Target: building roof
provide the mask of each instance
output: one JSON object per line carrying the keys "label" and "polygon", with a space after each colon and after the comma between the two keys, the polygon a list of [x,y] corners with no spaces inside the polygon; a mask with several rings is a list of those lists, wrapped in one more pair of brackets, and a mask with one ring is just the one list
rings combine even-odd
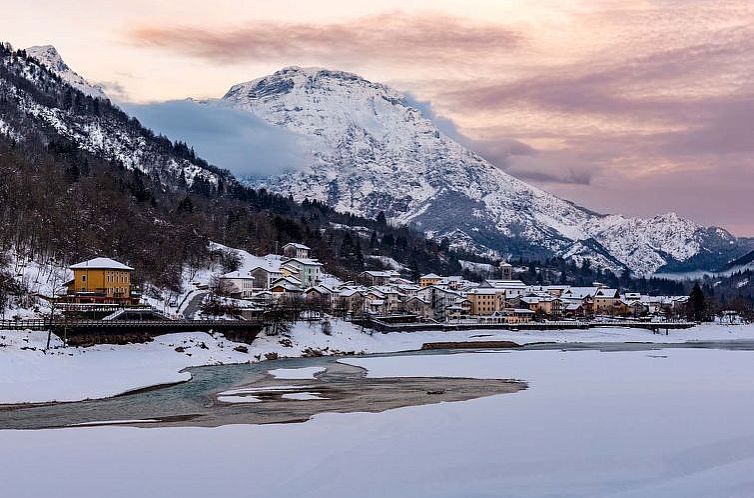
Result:
{"label": "building roof", "polygon": [[502,293],[502,291],[498,289],[492,288],[474,288],[474,289],[469,290],[468,295],[497,295],[498,293]]}
{"label": "building roof", "polygon": [[519,297],[520,301],[529,304],[537,304],[544,301],[548,301],[538,296],[529,296],[527,297]]}
{"label": "building roof", "polygon": [[357,294],[361,295],[365,292],[361,291],[363,290],[350,288],[351,289],[347,289],[340,291],[339,296],[344,297],[350,297]]}
{"label": "building roof", "polygon": [[618,290],[619,289],[608,288],[600,288],[595,295],[596,298],[598,296],[601,297],[615,298],[619,295]]}
{"label": "building roof", "polygon": [[418,293],[425,294],[434,290],[448,294],[464,297],[462,296],[464,295],[457,291],[455,291],[445,287],[435,285],[431,285],[421,289],[416,292]]}
{"label": "building roof", "polygon": [[87,261],[75,264],[69,267],[71,270],[84,269],[103,269],[118,270],[133,271],[134,269],[126,265],[112,259],[103,257],[99,257]]}
{"label": "building roof", "polygon": [[398,290],[390,286],[371,286],[370,289],[378,292],[385,295],[390,294],[396,294],[401,295],[402,293],[398,291]]}
{"label": "building roof", "polygon": [[525,283],[520,280],[508,280],[490,279],[485,280],[485,284],[490,287],[501,289],[522,289],[528,287]]}
{"label": "building roof", "polygon": [[567,295],[567,297],[572,297],[582,299],[589,297],[593,297],[599,289],[598,287],[570,287],[563,292],[564,295]]}
{"label": "building roof", "polygon": [[270,290],[277,289],[282,289],[286,292],[303,292],[300,286],[280,280],[278,282],[270,287]]}
{"label": "building roof", "polygon": [[239,271],[235,271],[233,272],[227,273],[221,276],[221,278],[226,279],[235,279],[254,280],[254,277],[246,273]]}
{"label": "building roof", "polygon": [[262,264],[258,264],[250,268],[249,272],[257,270],[261,270],[260,269],[269,273],[281,273],[281,266],[280,261],[266,261]]}
{"label": "building roof", "polygon": [[388,278],[400,276],[400,273],[394,270],[368,270],[363,272],[359,275],[368,275],[372,277],[381,277]]}
{"label": "building roof", "polygon": [[293,247],[296,249],[311,250],[311,248],[303,244],[290,242],[284,245],[283,248],[284,249],[287,247]]}
{"label": "building roof", "polygon": [[291,258],[284,261],[282,265],[287,265],[296,262],[302,265],[307,266],[322,266],[324,265],[315,259],[307,258]]}
{"label": "building roof", "polygon": [[271,283],[271,286],[279,285],[283,283],[286,283],[292,285],[300,286],[303,283],[298,278],[290,276],[286,277],[278,278]]}
{"label": "building roof", "polygon": [[443,278],[438,275],[433,273],[429,273],[420,277],[422,279],[438,279]]}
{"label": "building roof", "polygon": [[308,294],[314,292],[321,294],[326,295],[332,294],[332,290],[323,285],[318,285],[316,286],[311,286],[307,288],[304,292]]}

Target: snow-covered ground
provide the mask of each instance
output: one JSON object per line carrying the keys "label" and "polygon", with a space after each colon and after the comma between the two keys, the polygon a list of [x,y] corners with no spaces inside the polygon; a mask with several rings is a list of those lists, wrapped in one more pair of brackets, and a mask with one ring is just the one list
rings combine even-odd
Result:
{"label": "snow-covered ground", "polygon": [[249,355],[233,350],[238,344],[226,340],[220,335],[214,336],[204,333],[186,333],[162,335],[150,343],[125,345],[102,345],[86,348],[64,348],[58,338],[54,337],[49,351],[43,352],[48,335],[43,332],[32,332],[0,331],[0,374],[0,404],[9,403],[57,401],[72,401],[113,396],[128,391],[163,384],[190,380],[190,373],[181,371],[190,366],[245,362],[249,360]]}
{"label": "snow-covered ground", "polygon": [[139,428],[113,426],[31,431],[0,431],[0,472],[3,476],[3,495],[17,498],[47,496],[107,497],[158,496],[198,497],[247,494],[281,497],[494,497],[749,497],[754,495],[754,450],[752,352],[694,349],[668,349],[656,351],[601,352],[597,351],[511,351],[373,358],[346,358],[339,361],[367,367],[371,376],[452,376],[523,379],[530,385],[528,390],[467,401],[402,408],[379,413],[320,414],[304,424],[234,425],[213,428]]}
{"label": "snow-covered ground", "polygon": [[63,347],[59,339],[54,338],[51,350],[45,353],[46,333],[36,332],[0,331],[0,403],[67,401],[106,397],[149,386],[188,380],[191,374],[182,371],[185,367],[215,364],[254,362],[277,357],[394,352],[416,350],[426,342],[510,340],[520,344],[540,342],[665,342],[674,343],[692,340],[721,340],[754,339],[754,325],[736,326],[706,325],[687,330],[671,331],[669,336],[652,334],[649,330],[612,328],[554,331],[507,331],[419,332],[383,334],[360,328],[348,322],[332,320],[332,335],[323,334],[319,322],[300,322],[295,324],[289,336],[260,336],[248,349],[246,353],[235,350],[240,344],[229,341],[220,335],[211,336],[205,333],[173,334],[162,336],[147,344],[107,345],[85,348]]}

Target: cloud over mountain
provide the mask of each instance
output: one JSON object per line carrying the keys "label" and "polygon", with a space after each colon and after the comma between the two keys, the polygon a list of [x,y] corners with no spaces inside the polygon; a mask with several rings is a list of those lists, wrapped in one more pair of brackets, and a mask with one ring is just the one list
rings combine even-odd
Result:
{"label": "cloud over mountain", "polygon": [[273,127],[255,116],[222,106],[212,102],[206,103],[187,100],[145,104],[121,104],[126,111],[136,116],[146,127],[175,139],[184,141],[194,147],[199,155],[217,165],[230,170],[237,176],[265,176],[298,169],[306,165],[308,157],[298,144],[296,136],[284,129]]}

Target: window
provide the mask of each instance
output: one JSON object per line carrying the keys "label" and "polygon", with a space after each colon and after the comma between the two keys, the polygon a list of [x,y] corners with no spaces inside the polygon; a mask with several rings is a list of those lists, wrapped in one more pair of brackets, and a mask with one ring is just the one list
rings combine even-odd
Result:
{"label": "window", "polygon": [[87,281],[87,277],[86,275],[82,275],[82,282],[86,282]]}

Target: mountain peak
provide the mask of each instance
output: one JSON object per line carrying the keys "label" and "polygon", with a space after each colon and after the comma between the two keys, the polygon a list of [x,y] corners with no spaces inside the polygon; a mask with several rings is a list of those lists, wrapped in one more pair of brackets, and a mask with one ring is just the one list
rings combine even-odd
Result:
{"label": "mountain peak", "polygon": [[31,55],[41,62],[54,62],[56,66],[60,65],[64,69],[69,69],[67,65],[64,62],[60,54],[53,45],[39,45],[37,46],[32,46],[25,49],[28,55]]}
{"label": "mountain peak", "polygon": [[504,254],[534,258],[561,256],[580,262],[588,258],[596,266],[617,271],[627,267],[639,274],[649,274],[673,262],[684,261],[731,235],[710,233],[706,228],[672,214],[646,219],[597,214],[512,177],[441,132],[434,123],[408,104],[406,95],[348,72],[295,66],[282,69],[271,75],[234,86],[222,99],[226,104],[253,114],[272,125],[283,127],[300,136],[300,143],[313,160],[309,166],[250,183],[302,201],[306,198],[326,203],[337,210],[372,218],[382,211],[396,224],[409,224],[437,239],[447,238],[454,247],[492,256]]}
{"label": "mountain peak", "polygon": [[56,48],[51,45],[40,45],[26,48],[27,54],[34,58],[73,87],[86,94],[92,97],[104,100],[109,100],[103,89],[100,85],[95,85],[90,83],[84,78],[71,69],[65,62]]}
{"label": "mountain peak", "polygon": [[235,85],[228,90],[223,99],[228,100],[253,100],[284,95],[290,93],[295,89],[300,89],[306,92],[316,92],[320,90],[333,91],[337,88],[350,89],[362,88],[383,94],[389,99],[398,102],[404,102],[404,96],[382,84],[372,82],[354,73],[320,67],[287,66],[270,75]]}

